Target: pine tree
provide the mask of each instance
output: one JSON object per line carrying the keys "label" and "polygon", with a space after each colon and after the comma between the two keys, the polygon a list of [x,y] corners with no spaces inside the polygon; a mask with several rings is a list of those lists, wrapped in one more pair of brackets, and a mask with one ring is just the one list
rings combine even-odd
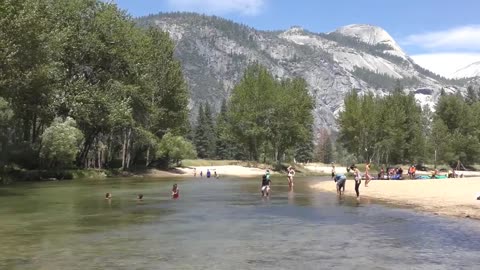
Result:
{"label": "pine tree", "polygon": [[324,158],[323,163],[328,163],[333,162],[333,144],[331,138],[331,136],[328,136],[325,141],[324,148]]}
{"label": "pine tree", "polygon": [[194,142],[198,157],[201,158],[207,158],[208,156],[208,140],[206,132],[207,129],[205,115],[202,103],[199,108],[196,125],[195,131]]}
{"label": "pine tree", "polygon": [[215,131],[216,135],[216,158],[221,159],[232,159],[231,149],[228,137],[227,114],[227,108],[226,101],[224,98],[222,101],[220,112],[217,116],[216,121],[216,127]]}
{"label": "pine tree", "polygon": [[467,87],[467,94],[465,98],[466,103],[470,105],[478,101],[478,98],[477,94],[472,86],[471,85]]}
{"label": "pine tree", "polygon": [[204,125],[205,127],[204,132],[205,130],[205,136],[207,140],[207,147],[206,151],[207,157],[212,158],[215,156],[216,152],[216,138],[215,125],[211,108],[209,103],[207,102],[205,103],[204,114],[204,118],[205,122]]}

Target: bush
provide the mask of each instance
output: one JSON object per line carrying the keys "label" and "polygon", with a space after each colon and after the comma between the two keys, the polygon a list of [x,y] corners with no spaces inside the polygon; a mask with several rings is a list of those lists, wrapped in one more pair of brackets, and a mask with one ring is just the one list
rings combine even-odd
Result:
{"label": "bush", "polygon": [[170,161],[177,165],[178,165],[182,159],[192,158],[196,158],[197,155],[194,147],[192,143],[184,138],[180,136],[176,136],[170,133],[166,133],[163,137],[158,147],[157,155]]}
{"label": "bush", "polygon": [[44,159],[44,164],[49,168],[61,168],[70,167],[74,161],[79,150],[79,146],[83,138],[82,132],[77,128],[74,119],[68,118],[62,122],[61,119],[55,119],[51,126],[44,131],[41,144],[40,157]]}

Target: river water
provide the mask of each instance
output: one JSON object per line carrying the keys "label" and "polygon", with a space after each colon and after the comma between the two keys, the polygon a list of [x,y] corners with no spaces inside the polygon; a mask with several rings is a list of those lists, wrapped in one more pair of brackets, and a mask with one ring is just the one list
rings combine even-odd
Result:
{"label": "river water", "polygon": [[[285,178],[273,178],[271,198],[261,198],[259,191],[260,180],[231,179],[207,180],[151,180],[139,178],[129,179],[87,180],[13,185],[0,188],[0,269],[223,269],[480,269],[480,221],[436,216],[367,200],[356,201],[353,197],[340,199],[333,194],[310,190],[309,185],[322,180],[318,178],[297,178],[295,189],[289,192]],[[170,191],[174,181],[180,186],[180,200],[170,200]],[[145,197],[143,202],[135,201],[135,195],[142,192]],[[103,199],[106,192],[114,194],[111,201]]]}

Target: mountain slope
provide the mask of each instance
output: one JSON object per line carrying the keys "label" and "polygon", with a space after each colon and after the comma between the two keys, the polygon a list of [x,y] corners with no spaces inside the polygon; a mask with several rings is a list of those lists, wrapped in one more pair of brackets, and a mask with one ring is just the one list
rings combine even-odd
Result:
{"label": "mountain slope", "polygon": [[460,69],[453,73],[452,77],[457,78],[463,78],[480,77],[480,60]]}
{"label": "mountain slope", "polygon": [[274,76],[283,77],[301,76],[308,82],[309,90],[315,101],[315,126],[317,130],[323,127],[336,130],[335,117],[342,108],[344,95],[355,88],[361,93],[373,92],[377,95],[384,95],[393,89],[398,80],[404,87],[407,92],[412,92],[420,103],[432,107],[442,87],[448,92],[454,92],[463,88],[453,85],[456,81],[445,79],[416,65],[403,51],[385,30],[378,27],[367,25],[349,25],[330,33],[313,33],[298,27],[293,27],[285,31],[261,31],[220,18],[189,13],[168,13],[139,18],[139,25],[152,24],[161,29],[168,32],[176,44],[176,54],[183,64],[183,68],[191,93],[190,107],[194,118],[199,104],[208,101],[218,111],[222,100],[228,98],[233,87],[241,78],[243,72],[249,63],[256,61],[267,67]]}

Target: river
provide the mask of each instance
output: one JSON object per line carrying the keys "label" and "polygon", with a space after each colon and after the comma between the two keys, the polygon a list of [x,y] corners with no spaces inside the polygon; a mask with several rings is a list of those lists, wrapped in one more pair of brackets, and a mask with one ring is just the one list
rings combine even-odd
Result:
{"label": "river", "polygon": [[[321,180],[320,178],[297,178],[294,191],[289,191],[285,178],[273,178],[271,198],[261,198],[259,190],[260,180],[230,179],[211,180],[201,179],[186,179],[158,180],[138,178],[132,179],[82,180],[41,183],[16,184],[0,188],[0,269],[236,269],[478,269],[480,265],[480,221],[436,216],[429,214],[364,199],[358,202],[353,198],[339,198],[334,194],[324,193],[310,189],[309,185]],[[170,190],[175,180],[180,189],[180,199],[170,200]],[[103,199],[106,192],[112,192],[112,201]],[[135,199],[137,193],[145,194],[141,203]]]}

